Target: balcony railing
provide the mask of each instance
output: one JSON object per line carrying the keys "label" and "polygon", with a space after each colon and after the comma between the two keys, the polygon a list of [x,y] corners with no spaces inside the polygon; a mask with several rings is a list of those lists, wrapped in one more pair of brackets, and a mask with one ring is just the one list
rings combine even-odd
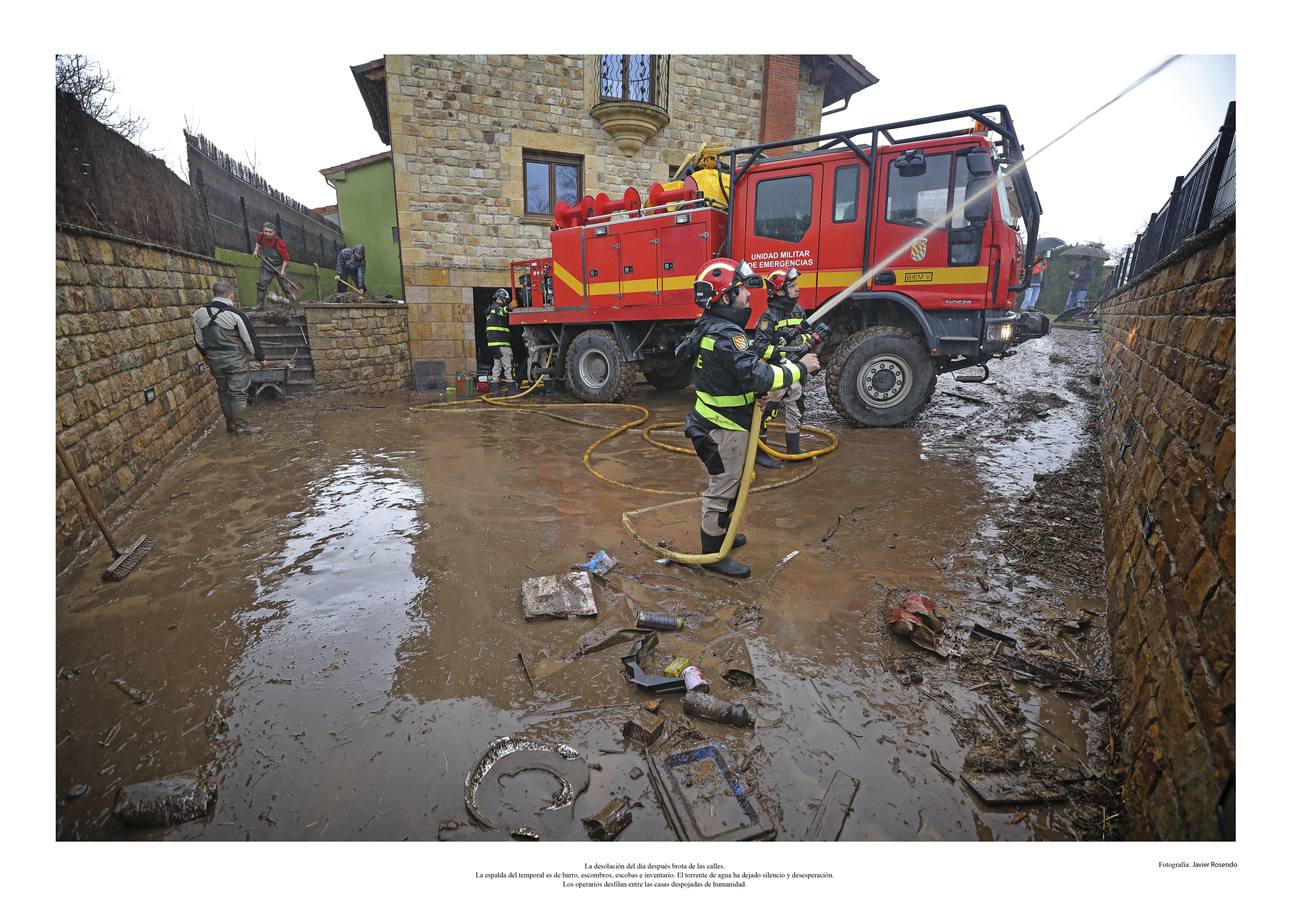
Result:
{"label": "balcony railing", "polygon": [[668,57],[657,55],[601,55],[599,61],[600,102],[638,102],[666,109],[668,93]]}

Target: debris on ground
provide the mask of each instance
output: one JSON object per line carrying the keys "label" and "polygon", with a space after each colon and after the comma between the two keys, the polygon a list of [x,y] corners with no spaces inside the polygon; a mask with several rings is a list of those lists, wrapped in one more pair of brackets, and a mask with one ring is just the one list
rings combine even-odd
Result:
{"label": "debris on ground", "polygon": [[111,683],[129,697],[135,703],[141,705],[145,705],[151,700],[150,696],[132,687],[122,678],[115,678]]}
{"label": "debris on ground", "polygon": [[646,747],[650,747],[660,738],[666,722],[659,717],[636,713],[623,724],[622,731],[625,739],[633,743]]}
{"label": "debris on ground", "polygon": [[718,746],[709,744],[666,755],[650,755],[648,761],[650,774],[661,798],[668,822],[680,839],[690,841],[743,840],[772,839],[777,834],[755,797],[751,796],[736,770],[729,765]]}
{"label": "debris on ground", "polygon": [[944,626],[933,605],[924,595],[914,591],[907,591],[895,607],[889,610],[886,617],[892,631],[896,634],[907,637],[916,646],[947,659],[951,652],[939,644],[938,637],[944,630]]}
{"label": "debris on ground", "polygon": [[595,575],[603,576],[609,573],[617,564],[617,559],[607,554],[605,550],[599,550],[589,561],[572,567],[579,570],[583,570]]}
{"label": "debris on ground", "polygon": [[613,801],[597,814],[581,820],[590,838],[596,841],[614,841],[619,835],[632,821],[631,805],[627,799],[621,798]]}
{"label": "debris on ground", "polygon": [[839,841],[846,821],[851,812],[860,786],[859,780],[839,771],[835,771],[825,793],[817,805],[817,810],[804,840],[813,841]]}
{"label": "debris on ground", "polygon": [[526,620],[541,618],[566,618],[598,615],[588,571],[577,571],[558,576],[540,576],[524,580],[522,587],[522,610]]}
{"label": "debris on ground", "polygon": [[170,826],[208,816],[215,801],[215,792],[207,783],[205,777],[197,772],[186,772],[151,781],[120,787],[113,806],[113,813],[125,826],[142,828]]}
{"label": "debris on ground", "polygon": [[706,691],[688,690],[683,698],[683,709],[688,715],[706,719],[720,723],[738,726],[752,726],[754,722],[753,716],[743,704],[723,700],[710,694]]}
{"label": "debris on ground", "polygon": [[[590,776],[587,763],[577,751],[568,745],[511,736],[497,738],[491,742],[473,767],[466,781],[464,798],[467,810],[473,819],[491,830],[507,827],[511,836],[538,839],[539,835],[532,827],[507,823],[496,824],[481,811],[478,804],[482,792],[492,789],[501,794],[500,779],[504,776],[513,776],[524,771],[536,770],[545,772],[558,779],[561,787],[550,803],[534,814],[539,817],[544,812],[562,809],[573,804],[574,800],[588,788]],[[490,797],[496,801],[495,806],[510,810],[500,797]]]}
{"label": "debris on ground", "polygon": [[636,624],[638,628],[649,629],[661,631],[678,631],[683,629],[683,621],[681,617],[661,613],[639,612],[636,618]]}
{"label": "debris on ground", "polygon": [[658,635],[654,632],[649,632],[634,644],[629,654],[621,658],[628,678],[631,683],[649,692],[658,694],[681,693],[685,692],[685,683],[683,678],[648,674],[642,665],[641,656],[653,650],[658,645]]}

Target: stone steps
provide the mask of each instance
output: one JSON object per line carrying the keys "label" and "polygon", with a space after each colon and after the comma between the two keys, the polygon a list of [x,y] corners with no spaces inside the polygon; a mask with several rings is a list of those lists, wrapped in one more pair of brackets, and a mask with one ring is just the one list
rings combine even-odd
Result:
{"label": "stone steps", "polygon": [[293,368],[289,371],[288,382],[289,386],[312,387],[315,383],[313,362],[303,315],[286,316],[276,313],[247,313],[256,331],[267,361],[291,361]]}

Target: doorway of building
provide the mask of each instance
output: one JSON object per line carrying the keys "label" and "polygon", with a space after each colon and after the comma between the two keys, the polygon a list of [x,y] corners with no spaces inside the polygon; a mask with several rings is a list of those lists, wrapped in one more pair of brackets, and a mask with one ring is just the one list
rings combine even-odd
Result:
{"label": "doorway of building", "polygon": [[[492,369],[495,358],[489,348],[485,330],[486,324],[486,312],[492,301],[493,292],[498,288],[476,287],[473,291],[474,327],[476,345],[477,373],[488,375]],[[513,378],[518,381],[523,380],[527,371],[527,358],[525,345],[519,326],[511,329],[511,343],[513,358]]]}

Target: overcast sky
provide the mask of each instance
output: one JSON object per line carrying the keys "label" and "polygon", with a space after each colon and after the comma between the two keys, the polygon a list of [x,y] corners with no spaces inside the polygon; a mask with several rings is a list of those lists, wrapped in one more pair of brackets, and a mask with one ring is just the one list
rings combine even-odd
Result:
{"label": "overcast sky", "polygon": [[[145,116],[151,125],[139,141],[180,171],[184,164],[183,127],[200,132],[237,159],[252,162],[273,186],[311,207],[335,204],[335,195],[318,170],[388,149],[377,137],[348,66],[379,57],[388,47],[378,43],[341,54],[286,53],[273,77],[254,67],[231,65],[214,78],[179,47],[144,55],[106,47],[88,52],[115,76],[121,105]],[[1168,197],[1175,176],[1187,172],[1211,141],[1235,92],[1234,56],[1187,56],[1040,155],[1032,165],[1033,180],[1044,206],[1041,233],[1074,241],[1104,241],[1111,249],[1128,242]],[[1166,58],[1166,54],[1121,52],[1095,61],[1088,50],[1068,58],[1024,45],[1009,66],[972,65],[972,59],[946,55],[923,56],[880,39],[854,47],[852,55],[881,80],[855,97],[846,111],[825,118],[823,128],[828,131],[984,105],[1007,104],[1028,150],[1034,152]]]}

